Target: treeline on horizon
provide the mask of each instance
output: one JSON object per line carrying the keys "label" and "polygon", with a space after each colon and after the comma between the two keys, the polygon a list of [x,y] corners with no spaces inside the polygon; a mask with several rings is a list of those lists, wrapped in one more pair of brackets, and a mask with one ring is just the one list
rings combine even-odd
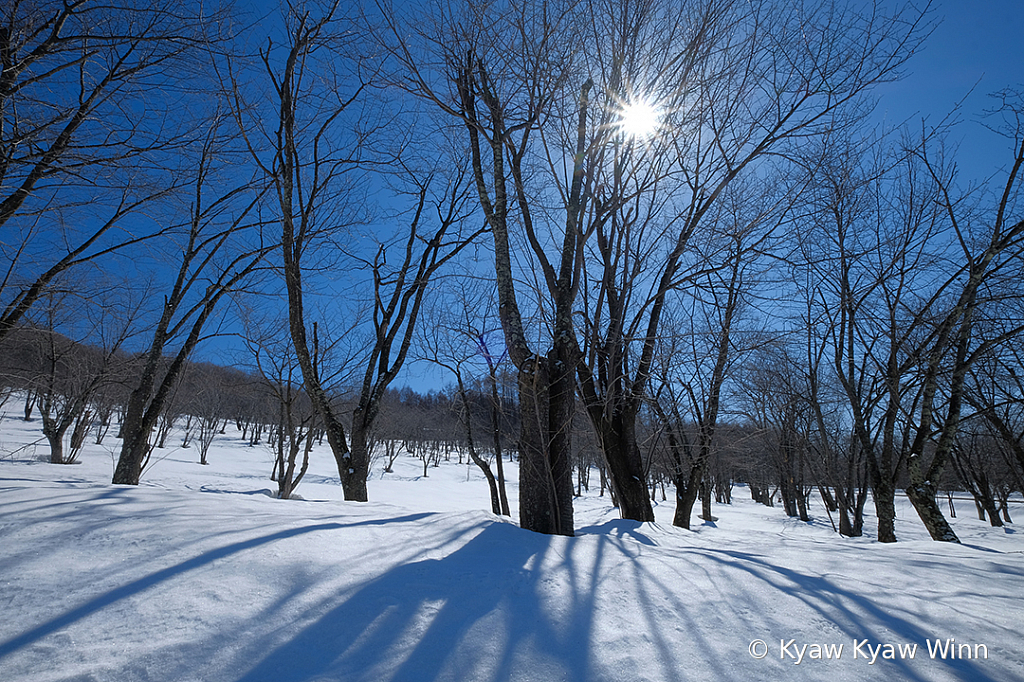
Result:
{"label": "treeline on horizon", "polygon": [[[207,362],[190,362],[179,375],[150,440],[151,449],[144,467],[164,450],[194,448],[200,464],[207,464],[210,447],[218,436],[267,449],[274,459],[267,477],[277,484],[277,495],[285,500],[293,494],[306,472],[313,444],[323,444],[324,434],[308,396],[283,376],[264,375],[255,367],[246,369]],[[144,357],[121,351],[109,356],[102,348],[78,342],[51,330],[23,327],[6,337],[0,349],[0,406],[9,418],[37,422],[50,447],[49,463],[76,464],[85,443],[101,445],[119,439],[129,392]],[[453,384],[422,394],[409,387],[388,389],[383,400],[382,417],[373,435],[374,469],[389,474],[400,457],[419,459],[425,476],[443,460],[470,464],[470,445],[490,468],[498,455],[515,462],[518,419],[513,375],[504,370],[496,375],[497,402],[487,382],[478,380],[466,388],[464,398]],[[843,472],[829,471],[799,434],[785,435],[785,423],[757,425],[743,418],[725,420],[717,437],[705,492],[718,504],[730,504],[735,484],[745,484],[752,499],[767,506],[781,505],[787,515],[808,521],[811,495],[818,495],[835,530],[850,537],[863,534],[863,510],[870,492],[866,472],[860,469],[855,491],[859,514],[840,514],[830,481]],[[1000,455],[999,443],[983,432],[973,432],[940,486],[952,505],[953,492],[970,492],[980,517],[996,526],[1012,522],[1009,504],[1020,477],[1013,460]],[[685,425],[681,433],[668,434],[653,409],[642,419],[644,455],[651,500],[666,502],[678,467],[669,438],[694,439],[698,434],[696,424]],[[616,504],[599,448],[585,413],[573,419],[573,466],[576,497],[594,486]],[[341,391],[334,399],[340,407],[353,400],[355,390]]]}

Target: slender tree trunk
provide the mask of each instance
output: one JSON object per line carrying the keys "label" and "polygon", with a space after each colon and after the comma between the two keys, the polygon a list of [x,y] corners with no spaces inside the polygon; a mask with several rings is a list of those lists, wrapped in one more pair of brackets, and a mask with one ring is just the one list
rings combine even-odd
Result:
{"label": "slender tree trunk", "polygon": [[[496,378],[492,365],[490,378],[491,390],[491,423],[497,475],[497,483],[500,506],[500,515],[511,516],[506,490],[503,466],[499,407],[500,403]],[[488,362],[490,366],[490,356]]]}
{"label": "slender tree trunk", "polygon": [[24,406],[24,417],[23,421],[28,422],[32,421],[32,413],[35,402],[38,397],[37,393],[31,389],[26,392],[26,396]]}
{"label": "slender tree trunk", "polygon": [[[461,375],[456,371],[457,386],[463,409],[464,418],[463,422],[469,455],[471,459],[483,473],[487,482],[490,495],[492,513],[502,515],[502,507],[497,482],[487,462],[482,459],[476,451],[472,428],[471,407]],[[499,453],[496,458],[499,463],[501,458]]]}
{"label": "slender tree trunk", "polygon": [[716,520],[712,513],[712,489],[710,477],[705,466],[705,470],[700,485],[701,493],[702,509],[701,518],[706,523],[712,523]]}

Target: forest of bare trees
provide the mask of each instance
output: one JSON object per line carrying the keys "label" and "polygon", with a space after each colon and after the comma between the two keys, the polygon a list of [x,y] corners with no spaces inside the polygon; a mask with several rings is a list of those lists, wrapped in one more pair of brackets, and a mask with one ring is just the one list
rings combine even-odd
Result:
{"label": "forest of bare trees", "polygon": [[[389,470],[398,456],[420,457],[425,473],[444,457],[473,463],[486,476],[493,513],[509,514],[503,463],[517,460],[520,525],[541,533],[573,535],[573,498],[596,486],[627,520],[654,521],[652,502],[674,493],[676,526],[712,521],[737,488],[806,522],[813,498],[841,536],[860,536],[872,508],[878,541],[895,542],[895,499],[906,494],[933,540],[958,542],[942,507],[953,491],[970,495],[993,526],[1011,522],[1010,497],[1024,491],[1024,255],[1024,89],[1009,82],[977,116],[1006,143],[990,177],[964,177],[949,125],[959,112],[885,128],[872,115],[875,91],[908,73],[937,18],[914,4],[708,0],[314,1],[283,2],[261,14],[229,4],[15,0],[0,12],[0,250],[0,379],[7,408],[39,422],[53,464],[73,463],[86,440],[118,444],[112,483],[136,484],[164,447],[193,447],[201,464],[228,423],[251,445],[271,448],[279,497],[288,498],[301,483],[315,443],[330,448],[346,500],[365,501],[371,467]],[[428,393],[402,388],[412,362],[444,378]]]}

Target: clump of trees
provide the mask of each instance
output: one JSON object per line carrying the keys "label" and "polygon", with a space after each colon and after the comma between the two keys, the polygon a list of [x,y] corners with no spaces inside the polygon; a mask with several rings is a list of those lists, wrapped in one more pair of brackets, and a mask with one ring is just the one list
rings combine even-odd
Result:
{"label": "clump of trees", "polygon": [[[898,79],[932,29],[931,16],[909,4],[881,9],[839,0],[804,6],[712,0],[605,3],[520,0],[498,6],[455,0],[421,6],[380,1],[360,7],[334,0],[284,3],[266,22],[229,22],[230,7],[78,1],[14,4],[2,14],[0,98],[0,224],[6,232],[0,299],[0,343],[10,349],[7,383],[26,391],[26,417],[38,409],[54,462],[73,461],[91,428],[100,443],[116,420],[121,441],[113,482],[134,485],[173,427],[184,425],[204,464],[212,442],[231,421],[250,444],[272,443],[279,496],[288,497],[303,477],[314,440],[330,445],[346,500],[367,500],[366,481],[376,456],[390,469],[402,452],[419,452],[425,468],[462,447],[488,481],[494,513],[509,513],[501,463],[509,451],[519,458],[520,524],[536,532],[573,534],[573,497],[590,485],[591,464],[624,518],[651,522],[659,488],[675,488],[675,525],[714,521],[712,503],[728,503],[735,481],[747,482],[753,497],[807,521],[816,494],[841,535],[861,535],[868,498],[873,501],[879,541],[894,541],[895,495],[903,489],[934,540],[957,541],[937,499],[954,476],[993,523],[1007,521],[1010,491],[1022,488],[1020,256],[1024,235],[1020,198],[1024,158],[1023,93],[1001,90],[987,121],[1009,141],[1004,172],[982,183],[961,178],[942,126],[892,131],[870,129],[866,116],[874,86]],[[432,440],[414,432],[411,402],[392,391],[410,357],[432,361],[451,374],[453,411]],[[204,339],[229,329],[246,339],[248,370],[228,389],[227,370],[194,361]]]}

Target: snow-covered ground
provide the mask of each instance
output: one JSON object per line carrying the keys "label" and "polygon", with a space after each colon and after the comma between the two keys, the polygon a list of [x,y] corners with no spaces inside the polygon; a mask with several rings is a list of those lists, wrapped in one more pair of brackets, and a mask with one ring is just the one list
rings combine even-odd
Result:
{"label": "snow-covered ground", "polygon": [[25,424],[11,415],[0,421],[0,681],[90,681],[492,681],[859,680],[1023,680],[1024,669],[1024,534],[978,521],[970,502],[962,502],[954,526],[964,545],[932,543],[907,503],[900,499],[896,545],[837,537],[819,505],[809,525],[752,502],[740,487],[731,506],[716,506],[719,521],[691,532],[671,527],[672,502],[659,504],[655,525],[622,521],[596,490],[576,502],[576,538],[538,536],[490,513],[486,485],[475,468],[450,462],[423,474],[419,460],[403,457],[392,474],[373,473],[368,504],[344,503],[328,451],[314,450],[311,471],[297,491],[305,500],[273,500],[269,451],[243,445],[232,427],[213,444],[209,466],[200,466],[196,449],[162,451],[139,487],[109,486],[113,463],[110,449],[88,445],[78,465],[48,465],[37,422]]}

